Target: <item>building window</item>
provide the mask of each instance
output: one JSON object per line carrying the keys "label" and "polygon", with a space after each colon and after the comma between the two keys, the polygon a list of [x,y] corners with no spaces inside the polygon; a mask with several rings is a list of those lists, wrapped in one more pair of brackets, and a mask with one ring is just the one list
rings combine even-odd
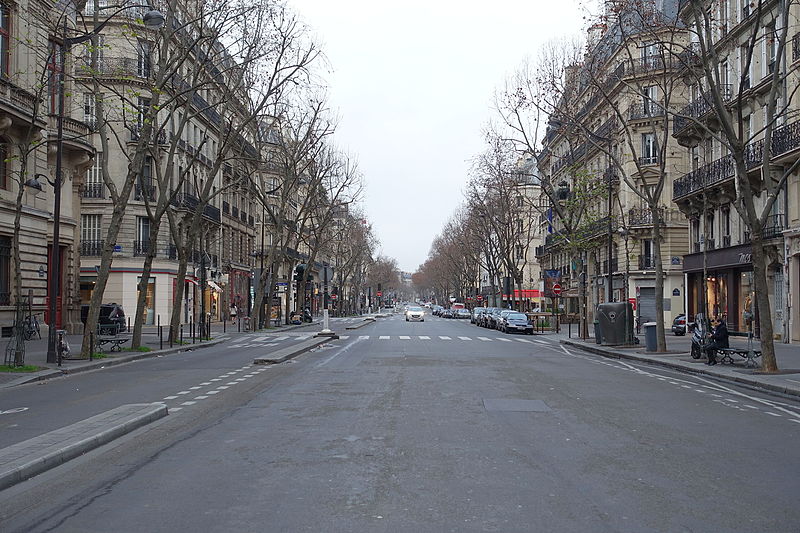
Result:
{"label": "building window", "polygon": [[642,143],[642,156],[640,159],[640,164],[646,165],[658,163],[658,150],[656,137],[654,133],[645,133],[641,135]]}
{"label": "building window", "polygon": [[48,82],[48,96],[49,110],[52,114],[57,112],[59,88],[59,83],[61,83],[61,57],[63,52],[63,48],[62,44],[54,41],[49,41],[48,48],[48,55],[46,67]]}
{"label": "building window", "polygon": [[148,98],[140,97],[138,98],[137,113],[137,125],[141,128],[144,124],[147,114],[151,104],[151,100]]}
{"label": "building window", "polygon": [[10,154],[9,147],[10,145],[5,138],[0,138],[0,189],[9,189],[10,185],[10,180],[9,176],[10,172]]}
{"label": "building window", "polygon": [[519,260],[523,260],[524,258],[524,247],[521,245],[516,245],[516,259]]}
{"label": "building window", "polygon": [[10,70],[10,45],[11,23],[11,18],[10,7],[0,3],[0,74],[4,77],[9,76]]}
{"label": "building window", "polygon": [[151,43],[144,41],[139,41],[137,49],[137,76],[141,78],[149,78],[151,73]]}
{"label": "building window", "polygon": [[83,122],[90,126],[93,130],[95,127],[96,114],[95,107],[95,99],[93,94],[89,93],[84,93],[83,104]]}
{"label": "building window", "polygon": [[92,167],[89,168],[86,173],[83,194],[84,198],[104,198],[104,188],[102,180],[102,153],[98,152],[95,157]]}

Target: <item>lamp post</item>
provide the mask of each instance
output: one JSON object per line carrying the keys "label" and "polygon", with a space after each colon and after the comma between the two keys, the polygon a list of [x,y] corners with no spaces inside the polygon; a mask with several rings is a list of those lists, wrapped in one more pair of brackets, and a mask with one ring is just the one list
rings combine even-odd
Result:
{"label": "lamp post", "polygon": [[608,259],[607,286],[607,302],[613,302],[613,271],[612,267],[613,245],[613,225],[612,220],[613,198],[613,178],[612,173],[608,173],[608,246],[607,253]]}
{"label": "lamp post", "polygon": [[[63,44],[60,51],[60,57],[52,59],[58,61],[59,67],[56,81],[58,89],[56,122],[57,132],[55,177],[54,181],[41,174],[37,174],[24,184],[41,192],[42,186],[38,179],[40,176],[53,186],[54,192],[53,227],[53,239],[51,251],[51,260],[48,284],[48,309],[50,320],[48,335],[47,364],[59,363],[56,348],[56,325],[57,299],[60,289],[60,227],[61,187],[63,180],[63,132],[65,88],[66,56],[72,46],[88,41],[98,34],[113,17],[116,13],[95,27],[90,33],[74,37],[68,37],[67,16],[63,15],[62,32]],[[150,8],[143,16],[144,25],[151,29],[159,28],[163,25],[165,20],[163,15],[155,9]],[[58,53],[56,48],[53,53]]]}

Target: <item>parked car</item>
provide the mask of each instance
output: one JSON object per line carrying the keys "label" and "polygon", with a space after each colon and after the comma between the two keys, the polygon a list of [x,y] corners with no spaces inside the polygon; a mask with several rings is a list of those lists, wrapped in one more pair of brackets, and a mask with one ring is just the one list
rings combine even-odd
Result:
{"label": "parked car", "polygon": [[678,336],[682,336],[686,335],[687,329],[687,323],[685,314],[680,314],[675,317],[672,326],[672,331],[674,335]]}
{"label": "parked car", "polygon": [[484,307],[475,307],[472,311],[470,319],[470,322],[477,325],[480,315],[486,312],[486,308]]}
{"label": "parked car", "polygon": [[498,329],[506,333],[519,332],[529,334],[533,334],[533,326],[529,323],[527,315],[521,312],[513,311],[508,312],[504,311],[500,317]]}
{"label": "parked car", "polygon": [[486,327],[493,329],[497,329],[498,323],[499,325],[500,316],[504,309],[500,308],[495,308],[487,315]]}
{"label": "parked car", "polygon": [[497,308],[493,307],[487,307],[485,312],[480,315],[478,325],[481,327],[489,327],[489,320],[491,313]]}
{"label": "parked car", "polygon": [[[98,324],[103,330],[110,326],[116,325],[117,331],[121,333],[127,331],[126,317],[122,307],[114,302],[109,304],[101,304]],[[89,305],[81,305],[81,321],[85,324],[88,317]]]}
{"label": "parked car", "polygon": [[409,306],[405,313],[405,321],[424,321],[424,315],[425,315],[424,311],[421,307],[417,306]]}
{"label": "parked car", "polygon": [[441,312],[440,316],[443,318],[448,318],[448,319],[453,317],[453,310],[449,309],[443,309]]}
{"label": "parked car", "polygon": [[432,314],[435,316],[440,316],[440,314],[443,309],[443,307],[439,305],[434,305],[432,309]]}
{"label": "parked car", "polygon": [[452,317],[459,319],[471,319],[471,313],[468,309],[462,308],[463,309],[458,309],[454,310],[454,316]]}

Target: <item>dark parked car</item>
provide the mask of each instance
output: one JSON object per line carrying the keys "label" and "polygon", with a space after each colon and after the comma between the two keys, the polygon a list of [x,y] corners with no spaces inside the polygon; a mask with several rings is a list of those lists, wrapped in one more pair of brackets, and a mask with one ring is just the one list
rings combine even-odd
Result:
{"label": "dark parked car", "polygon": [[486,322],[486,327],[493,329],[497,329],[498,323],[499,325],[500,316],[504,309],[500,308],[493,308],[491,312],[487,315]]}
{"label": "dark parked car", "polygon": [[500,319],[498,329],[506,333],[519,332],[529,334],[533,334],[533,327],[529,322],[526,314],[515,311],[508,312],[503,312]]}
{"label": "dark parked car", "polygon": [[[116,325],[117,332],[127,332],[126,316],[122,307],[114,302],[109,304],[101,304],[98,324],[103,331],[111,328],[109,327]],[[81,320],[85,325],[88,315],[89,305],[81,305]]]}
{"label": "dark parked car", "polygon": [[685,314],[679,314],[674,320],[672,326],[672,331],[674,335],[679,336],[684,336],[687,331],[687,323]]}

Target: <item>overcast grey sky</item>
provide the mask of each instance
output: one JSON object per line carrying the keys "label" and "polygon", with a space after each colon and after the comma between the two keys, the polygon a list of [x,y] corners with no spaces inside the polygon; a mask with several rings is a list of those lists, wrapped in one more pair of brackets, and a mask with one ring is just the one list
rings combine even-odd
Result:
{"label": "overcast grey sky", "polygon": [[363,206],[382,245],[382,253],[397,259],[401,269],[413,272],[426,258],[431,242],[463,198],[462,191],[467,178],[470,159],[483,149],[482,127],[490,117],[494,91],[528,57],[536,59],[538,47],[549,40],[579,33],[583,22],[578,0],[496,0],[489,2],[439,0],[394,2],[355,0],[290,0],[292,7],[312,27],[334,71],[326,75],[331,105],[341,118],[335,142],[356,157],[367,182]]}

